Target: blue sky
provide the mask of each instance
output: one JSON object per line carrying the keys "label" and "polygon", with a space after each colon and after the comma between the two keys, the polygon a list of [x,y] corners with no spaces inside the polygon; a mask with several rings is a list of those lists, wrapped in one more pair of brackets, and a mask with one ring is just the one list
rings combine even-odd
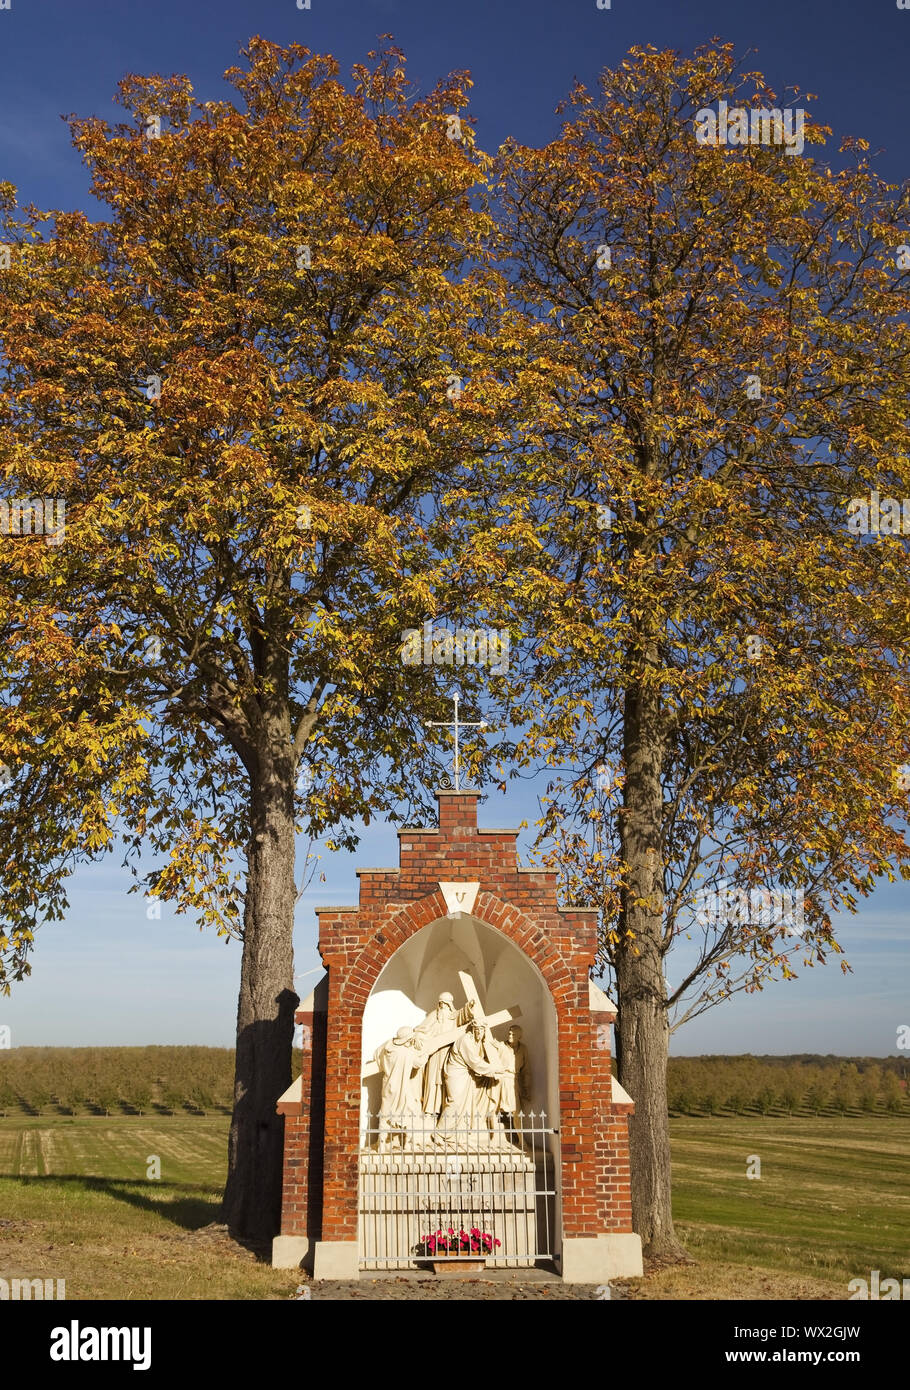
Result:
{"label": "blue sky", "polygon": [[[61,114],[121,116],[110,100],[124,73],[187,73],[203,101],[225,95],[222,72],[238,61],[238,49],[254,34],[334,54],[345,74],[387,32],[406,53],[410,76],[425,90],[451,70],[471,70],[478,144],[491,151],[509,134],[527,143],[542,144],[558,130],[554,108],[578,77],[592,85],[600,68],[617,64],[632,45],[647,43],[689,51],[716,36],[734,43],[777,89],[792,85],[820,96],[812,111],[838,134],[852,133],[869,139],[879,172],[897,181],[910,168],[910,129],[906,106],[910,16],[891,0],[739,3],[614,0],[611,10],[597,10],[594,0],[464,0],[455,5],[413,0],[311,0],[311,10],[299,10],[294,0],[79,0],[12,0],[12,9],[0,12],[0,177],[18,185],[22,202],[97,212]],[[75,877],[68,921],[42,927],[33,961],[34,975],[0,1003],[0,1025],[10,1025],[13,1044],[232,1043],[241,952],[162,907],[161,921],[148,921],[143,900],[125,893],[132,879],[110,858]],[[910,885],[884,885],[838,933],[855,973],[844,977],[835,963],[715,1009],[674,1035],[673,1052],[797,1052],[885,1055],[896,1052],[896,1030],[910,1021]],[[303,995],[319,975],[314,904],[356,902],[355,867],[397,864],[397,837],[393,828],[370,826],[355,856],[322,854],[325,883],[315,884],[297,908],[297,988]],[[516,826],[535,817],[536,794],[527,782],[493,796],[480,808],[483,826]],[[666,970],[672,985],[682,968],[671,956]]]}

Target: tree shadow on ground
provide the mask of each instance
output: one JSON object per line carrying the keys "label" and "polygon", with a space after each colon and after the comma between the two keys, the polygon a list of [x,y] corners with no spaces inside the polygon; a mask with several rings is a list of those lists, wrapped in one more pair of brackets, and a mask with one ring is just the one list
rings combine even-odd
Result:
{"label": "tree shadow on ground", "polygon": [[220,1225],[221,1197],[208,1195],[212,1189],[203,1184],[173,1182],[162,1184],[154,1180],[108,1178],[73,1174],[53,1175],[13,1175],[0,1173],[1,1178],[38,1188],[46,1184],[67,1184],[88,1194],[101,1194],[113,1197],[137,1209],[152,1213],[187,1231],[197,1231],[205,1227],[216,1226],[218,1234],[254,1255],[258,1263],[271,1263],[271,1242],[240,1237],[227,1231],[227,1227]]}
{"label": "tree shadow on ground", "polygon": [[90,1194],[101,1193],[125,1202],[141,1210],[151,1212],[187,1230],[195,1230],[216,1220],[220,1205],[220,1198],[200,1195],[211,1191],[206,1185],[172,1182],[163,1185],[153,1180],[120,1179],[70,1174],[56,1175],[25,1175],[12,1179],[26,1186],[39,1187],[45,1184],[66,1184]]}

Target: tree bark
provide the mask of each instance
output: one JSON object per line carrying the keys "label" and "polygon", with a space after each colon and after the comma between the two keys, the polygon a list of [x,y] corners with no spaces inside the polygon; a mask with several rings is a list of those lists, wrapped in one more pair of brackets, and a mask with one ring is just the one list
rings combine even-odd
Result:
{"label": "tree bark", "polygon": [[243,949],[237,1021],[234,1104],[230,1133],[228,1175],[221,1215],[233,1235],[267,1241],[280,1230],[284,1119],[276,1114],[276,1101],[290,1084],[295,1009],[299,1001],[293,989],[293,926],[295,901],[294,762],[287,708],[274,710],[266,725],[263,741],[251,774],[251,825],[243,934]]}
{"label": "tree bark", "polygon": [[620,943],[615,956],[619,1081],[634,1100],[635,1110],[629,1125],[633,1224],[648,1255],[674,1259],[688,1258],[674,1233],[671,1200],[671,1172],[667,1094],[668,1026],[661,946],[663,927],[664,892],[661,841],[663,802],[661,772],[663,756],[659,694],[636,689],[627,691],[624,710],[625,789],[620,824],[623,858],[628,876],[620,914]]}

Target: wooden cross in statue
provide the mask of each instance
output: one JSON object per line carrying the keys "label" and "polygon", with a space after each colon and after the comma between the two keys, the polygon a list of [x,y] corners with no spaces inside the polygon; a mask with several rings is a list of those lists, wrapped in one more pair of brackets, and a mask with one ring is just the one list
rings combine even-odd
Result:
{"label": "wooden cross in statue", "polygon": [[[479,1002],[479,994],[470,973],[459,971],[459,976],[465,996],[466,1002],[472,1006],[472,1021],[491,1027],[510,1022],[520,1017],[522,1013],[520,1006],[515,1005],[486,1016]],[[450,1046],[462,1036],[470,1025],[470,1021],[425,1039],[422,1056],[428,1057],[440,1049]],[[361,1079],[365,1080],[379,1073],[379,1068],[373,1060],[365,1063]]]}
{"label": "wooden cross in statue", "polygon": [[492,1028],[501,1023],[509,1022],[521,1016],[521,1008],[517,1004],[486,1017],[479,1003],[479,993],[471,975],[459,970],[458,974],[467,1002],[472,1005],[472,1016],[474,1021]]}

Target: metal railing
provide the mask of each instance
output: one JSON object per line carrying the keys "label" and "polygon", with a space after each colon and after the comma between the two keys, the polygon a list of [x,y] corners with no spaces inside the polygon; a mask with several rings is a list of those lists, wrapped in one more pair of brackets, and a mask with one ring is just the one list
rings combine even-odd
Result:
{"label": "metal railing", "polygon": [[492,1266],[521,1267],[552,1259],[555,1221],[557,1132],[542,1113],[439,1124],[432,1115],[370,1115],[361,1130],[359,1214],[361,1266],[368,1269],[418,1268],[435,1261],[478,1259]]}

